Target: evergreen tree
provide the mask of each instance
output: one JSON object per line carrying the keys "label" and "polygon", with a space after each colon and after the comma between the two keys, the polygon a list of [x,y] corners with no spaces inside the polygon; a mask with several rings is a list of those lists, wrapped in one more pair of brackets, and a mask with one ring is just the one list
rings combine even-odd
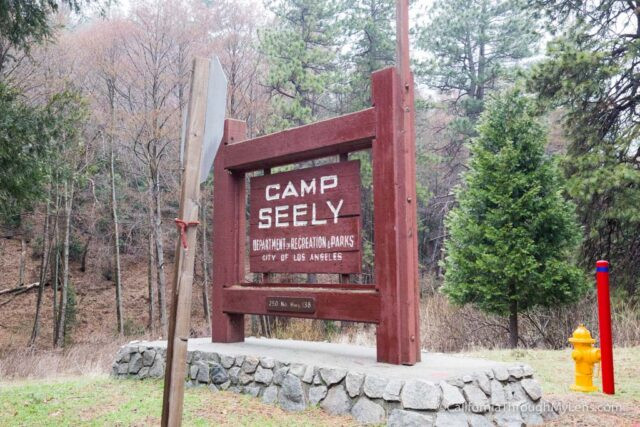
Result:
{"label": "evergreen tree", "polygon": [[428,55],[428,59],[417,63],[416,73],[426,84],[435,89],[452,94],[455,99],[451,110],[458,119],[453,124],[453,131],[463,135],[463,140],[473,135],[474,124],[483,109],[485,96],[507,78],[509,73],[518,62],[534,54],[539,37],[535,18],[525,7],[523,0],[436,0],[429,12],[429,23],[417,31],[417,47]]}
{"label": "evergreen tree", "polygon": [[478,128],[479,136],[474,140],[469,172],[464,176],[465,186],[458,191],[459,206],[450,211],[446,222],[450,238],[446,241],[445,282],[442,291],[456,304],[470,303],[486,312],[509,317],[510,345],[516,348],[518,339],[518,313],[537,306],[553,306],[577,299],[586,291],[586,280],[571,260],[580,240],[580,231],[575,221],[574,206],[563,199],[560,178],[552,160],[544,154],[545,131],[534,115],[532,102],[516,89],[494,99],[482,116]]}
{"label": "evergreen tree", "polygon": [[565,171],[568,177],[568,192],[577,203],[579,216],[586,231],[581,258],[584,266],[592,269],[597,259],[607,259],[615,266],[616,284],[633,296],[640,287],[640,151],[640,54],[640,3],[636,1],[602,0],[590,2],[582,1],[536,0],[532,7],[546,11],[550,20],[549,30],[567,29],[548,45],[548,57],[534,68],[530,81],[530,88],[537,92],[541,100],[553,107],[561,107],[564,114],[564,127],[569,141]]}
{"label": "evergreen tree", "polygon": [[277,20],[272,29],[265,30],[261,35],[260,47],[268,59],[269,71],[265,83],[272,95],[272,102],[275,112],[272,116],[271,131],[309,123],[330,105],[330,89],[335,80],[335,63],[337,48],[337,37],[339,6],[336,0],[274,0],[267,3],[267,7],[276,15]]}

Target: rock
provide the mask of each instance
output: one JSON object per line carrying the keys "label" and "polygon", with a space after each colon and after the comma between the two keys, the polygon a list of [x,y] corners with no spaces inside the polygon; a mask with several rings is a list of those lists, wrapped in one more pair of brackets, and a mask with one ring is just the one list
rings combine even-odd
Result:
{"label": "rock", "polygon": [[321,407],[331,415],[339,415],[348,414],[351,408],[351,400],[346,393],[343,385],[333,386],[328,392],[327,395],[321,404]]}
{"label": "rock", "polygon": [[493,379],[494,379],[494,374],[492,370],[490,369],[489,369],[485,371],[485,373],[490,380]]}
{"label": "rock", "polygon": [[277,385],[280,385],[284,379],[288,372],[289,368],[285,366],[275,370],[273,379],[273,383]]}
{"label": "rock", "polygon": [[384,421],[385,415],[385,409],[380,405],[363,396],[355,403],[351,410],[352,415],[359,423],[366,424],[380,424]]}
{"label": "rock", "polygon": [[201,360],[202,353],[199,351],[191,351],[193,352],[188,352],[187,357],[187,362],[191,364],[200,360]]}
{"label": "rock", "polygon": [[371,375],[367,375],[365,378],[363,388],[364,393],[370,398],[382,398],[385,389],[389,381],[388,379],[375,376]]}
{"label": "rock", "polygon": [[441,394],[440,388],[435,385],[434,383],[422,380],[408,380],[403,387],[401,394],[401,401],[404,408],[414,409],[435,410],[440,406]]}
{"label": "rock", "polygon": [[130,359],[130,353],[128,348],[126,347],[121,347],[118,351],[116,355],[116,362],[119,363],[123,362],[128,363]]}
{"label": "rock", "polygon": [[442,380],[439,384],[442,391],[442,400],[441,404],[444,409],[447,409],[459,406],[465,404],[465,399],[464,397],[458,388]]}
{"label": "rock", "polygon": [[228,381],[229,377],[226,370],[218,363],[212,363],[209,367],[209,371],[210,379],[213,384],[222,384]]}
{"label": "rock", "polygon": [[526,393],[534,402],[539,400],[542,395],[542,391],[541,387],[537,381],[529,378],[524,378],[520,383],[522,387]]}
{"label": "rock", "polygon": [[323,384],[322,380],[318,372],[317,371],[314,375],[313,382],[314,385],[319,385]]}
{"label": "rock", "polygon": [[229,389],[231,385],[231,381],[227,381],[219,385],[219,389],[222,390],[227,390]]}
{"label": "rock", "polygon": [[509,379],[509,373],[505,367],[503,366],[498,366],[494,368],[493,369],[494,375],[497,380],[501,381],[505,381]]}
{"label": "rock", "polygon": [[509,408],[500,410],[495,412],[493,416],[493,420],[495,424],[499,427],[525,427],[524,421],[521,416],[518,408],[509,407]]}
{"label": "rock", "polygon": [[387,423],[387,427],[428,427],[433,426],[434,420],[434,416],[410,411],[394,409],[388,419]]}
{"label": "rock", "polygon": [[469,383],[473,382],[473,377],[470,375],[465,375],[462,377],[462,381],[465,383]]}
{"label": "rock", "polygon": [[544,424],[544,420],[542,416],[539,412],[541,408],[540,409],[540,405],[527,403],[520,406],[520,412],[524,422],[526,426],[535,426]]}
{"label": "rock", "polygon": [[269,384],[270,384],[273,378],[273,371],[270,369],[266,369],[261,366],[258,366],[254,377],[256,382],[268,385]]}
{"label": "rock", "polygon": [[128,373],[128,364],[126,363],[121,363],[117,365],[116,369],[116,373],[119,375],[123,375]]}
{"label": "rock", "polygon": [[153,365],[150,367],[148,375],[152,378],[160,378],[164,377],[165,365],[165,364],[164,360],[160,354],[156,354],[156,356]]}
{"label": "rock", "polygon": [[250,395],[254,397],[258,397],[261,387],[257,386],[246,386],[242,389],[242,393]]}
{"label": "rock", "polygon": [[387,401],[400,401],[400,396],[401,390],[404,384],[404,380],[390,380],[386,386],[383,395],[383,399]]}
{"label": "rock", "polygon": [[448,383],[454,386],[461,388],[464,386],[464,382],[461,377],[455,377],[447,380]]}
{"label": "rock", "polygon": [[255,372],[259,363],[259,359],[257,357],[251,356],[247,356],[244,361],[242,365],[242,370],[246,373],[250,374]]}
{"label": "rock", "polygon": [[364,374],[356,372],[350,372],[346,375],[345,386],[346,384],[346,389],[350,397],[355,397],[360,396],[365,376]]}
{"label": "rock", "polygon": [[303,377],[306,370],[306,365],[302,364],[295,363],[290,365],[289,372],[290,373],[300,378],[302,378]]}
{"label": "rock", "polygon": [[246,356],[242,355],[237,355],[239,356],[235,356],[234,361],[234,365],[238,367],[242,367],[243,364]]}
{"label": "rock", "polygon": [[264,390],[262,397],[262,401],[267,404],[274,404],[277,402],[278,398],[278,387],[273,385],[272,386],[266,387]]}
{"label": "rock", "polygon": [[473,384],[466,384],[463,388],[463,393],[470,407],[471,411],[477,413],[481,413],[486,412],[489,408],[489,401],[487,397],[481,389],[477,386]]}
{"label": "rock", "polygon": [[263,368],[270,369],[274,368],[275,364],[275,362],[273,358],[269,357],[261,357],[260,360],[260,364]]}
{"label": "rock", "polygon": [[195,380],[197,376],[199,367],[196,364],[192,364],[190,367],[188,376],[189,374],[190,379]]}
{"label": "rock", "polygon": [[510,376],[511,377],[515,379],[521,379],[524,375],[524,371],[522,366],[513,366],[515,367],[510,367],[507,369]]}
{"label": "rock", "polygon": [[314,372],[315,374],[315,369],[314,367],[309,365],[310,366],[307,366],[304,374],[302,378],[302,381],[306,383],[310,384],[313,382]]}
{"label": "rock", "polygon": [[490,395],[491,391],[491,386],[488,378],[484,373],[480,373],[475,375],[475,381],[476,383],[479,387],[485,394]]}
{"label": "rock", "polygon": [[235,361],[235,358],[231,356],[225,355],[220,355],[220,364],[226,369],[228,369],[232,367]]}
{"label": "rock", "polygon": [[212,392],[216,393],[220,390],[213,384],[209,384],[208,387],[208,389]]}
{"label": "rock", "polygon": [[289,411],[301,411],[305,409],[306,405],[304,391],[300,378],[288,372],[283,379],[281,388],[278,397],[278,402],[283,409]]}
{"label": "rock", "polygon": [[533,369],[528,365],[523,365],[523,373],[524,377],[532,377],[534,373]]}
{"label": "rock", "polygon": [[143,366],[147,366],[148,367],[152,366],[155,359],[156,352],[153,350],[147,350],[143,352],[142,360],[143,358]]}
{"label": "rock", "polygon": [[327,387],[323,385],[319,386],[315,386],[310,388],[309,391],[309,404],[312,405],[317,405],[327,394]]}
{"label": "rock", "polygon": [[494,427],[494,425],[487,417],[477,414],[470,413],[472,414],[467,414],[467,420],[470,427]]}
{"label": "rock", "polygon": [[137,374],[142,367],[143,363],[142,357],[140,353],[134,353],[130,356],[130,360],[128,366],[128,373],[131,374]]}
{"label": "rock", "polygon": [[234,385],[238,383],[238,377],[240,373],[240,369],[241,368],[233,366],[235,367],[230,368],[227,373],[229,378]]}
{"label": "rock", "polygon": [[522,386],[519,382],[513,382],[504,386],[505,392],[507,399],[507,401],[512,402],[524,402],[527,400],[527,396]]}
{"label": "rock", "polygon": [[197,363],[198,367],[198,372],[196,378],[195,378],[198,382],[203,383],[207,383],[210,381],[210,377],[209,373],[210,373],[209,365],[205,362],[201,362],[203,361]]}
{"label": "rock", "polygon": [[338,383],[346,376],[347,372],[345,369],[337,368],[320,368],[319,371],[321,377],[327,386],[330,386]]}
{"label": "rock", "polygon": [[436,416],[435,427],[467,427],[468,425],[467,418],[464,412],[460,410],[461,411],[439,411]]}
{"label": "rock", "polygon": [[247,372],[241,371],[240,371],[238,375],[238,383],[242,385],[245,385],[253,381],[253,376],[250,374],[245,373]]}
{"label": "rock", "polygon": [[148,377],[149,367],[145,367],[143,366],[138,373],[137,376],[140,379],[144,379]]}
{"label": "rock", "polygon": [[501,407],[506,405],[507,401],[506,394],[504,388],[500,382],[496,380],[491,380],[490,384],[491,386],[491,393],[490,402],[492,406],[497,407]]}
{"label": "rock", "polygon": [[203,352],[201,361],[207,362],[220,363],[220,358],[218,354],[216,353],[204,353]]}

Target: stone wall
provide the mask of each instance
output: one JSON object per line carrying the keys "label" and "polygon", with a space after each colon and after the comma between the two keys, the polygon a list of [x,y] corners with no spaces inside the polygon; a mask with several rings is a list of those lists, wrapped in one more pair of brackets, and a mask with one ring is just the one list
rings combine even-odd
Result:
{"label": "stone wall", "polygon": [[[541,387],[533,377],[533,369],[524,365],[498,367],[473,374],[437,382],[418,379],[402,380],[371,375],[344,369],[283,362],[269,357],[218,354],[212,352],[188,351],[187,387],[206,386],[213,391],[225,390],[249,394],[269,404],[277,404],[288,411],[298,411],[312,405],[318,405],[330,414],[350,414],[363,424],[380,424],[386,420],[388,426],[444,426],[539,425],[556,415],[552,407],[542,399]],[[162,378],[164,374],[166,349],[162,347],[150,347],[131,343],[119,349],[111,372],[117,378]]]}

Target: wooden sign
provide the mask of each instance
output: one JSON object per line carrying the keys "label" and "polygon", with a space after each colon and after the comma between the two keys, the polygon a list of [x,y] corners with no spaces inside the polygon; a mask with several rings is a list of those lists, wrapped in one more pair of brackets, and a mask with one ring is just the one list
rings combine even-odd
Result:
{"label": "wooden sign", "polygon": [[361,271],[360,206],[360,161],[351,161],[251,178],[250,183],[250,225],[249,229],[250,259],[250,272],[305,273],[356,273]]}
{"label": "wooden sign", "polygon": [[281,312],[304,313],[315,313],[315,299],[313,298],[280,297],[266,297],[267,311],[272,312]]}

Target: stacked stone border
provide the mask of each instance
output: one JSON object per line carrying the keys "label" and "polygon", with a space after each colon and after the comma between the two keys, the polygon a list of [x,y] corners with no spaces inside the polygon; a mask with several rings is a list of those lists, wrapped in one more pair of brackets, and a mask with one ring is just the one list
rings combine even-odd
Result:
{"label": "stacked stone border", "polygon": [[[533,377],[533,370],[527,365],[501,366],[460,377],[451,378],[437,383],[420,379],[400,380],[332,367],[324,367],[279,361],[269,357],[218,354],[211,352],[189,351],[187,359],[187,387],[206,386],[212,391],[226,390],[251,395],[268,404],[277,404],[287,411],[298,411],[316,405],[333,415],[351,414],[359,423],[379,425],[386,420],[388,426],[503,426],[540,425],[557,415],[551,404],[543,400],[541,387]],[[166,349],[162,347],[151,347],[130,342],[118,350],[111,374],[118,378],[160,378],[164,376]]]}

